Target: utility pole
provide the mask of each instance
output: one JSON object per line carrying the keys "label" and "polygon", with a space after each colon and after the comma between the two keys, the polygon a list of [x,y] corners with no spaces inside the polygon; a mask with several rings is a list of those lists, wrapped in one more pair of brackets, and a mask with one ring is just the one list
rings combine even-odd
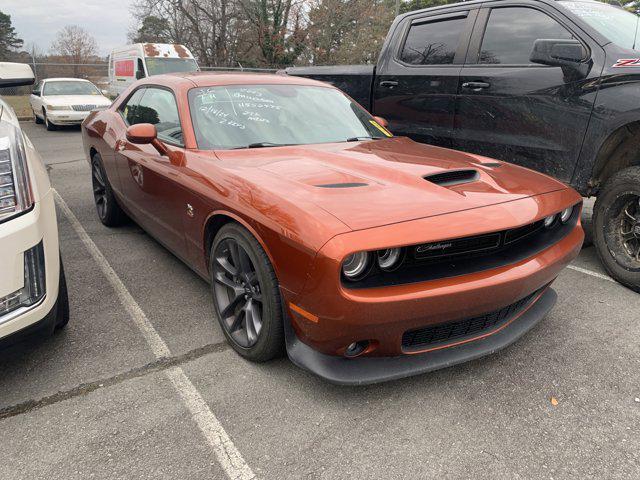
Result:
{"label": "utility pole", "polygon": [[395,16],[397,17],[399,15],[400,5],[400,0],[396,0],[395,5]]}

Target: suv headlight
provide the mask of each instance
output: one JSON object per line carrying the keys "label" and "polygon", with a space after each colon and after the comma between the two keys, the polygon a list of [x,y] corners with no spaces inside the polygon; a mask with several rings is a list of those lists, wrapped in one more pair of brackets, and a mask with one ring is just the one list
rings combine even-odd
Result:
{"label": "suv headlight", "polygon": [[26,161],[26,157],[23,138],[19,129],[6,122],[0,122],[0,223],[31,209],[34,202]]}

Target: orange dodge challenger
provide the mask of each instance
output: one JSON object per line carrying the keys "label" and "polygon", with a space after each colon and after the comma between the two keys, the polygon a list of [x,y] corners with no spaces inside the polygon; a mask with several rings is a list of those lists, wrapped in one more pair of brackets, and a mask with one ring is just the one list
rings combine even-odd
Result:
{"label": "orange dodge challenger", "polygon": [[416,143],[407,138],[393,137],[381,118],[374,117],[336,88],[316,81],[279,75],[175,74],[145,78],[123,93],[108,110],[93,112],[83,124],[83,142],[91,167],[95,203],[101,223],[112,228],[131,218],[210,283],[216,316],[228,341],[241,356],[261,363],[285,352],[294,363],[330,381],[343,384],[371,383],[430,371],[489,354],[515,341],[537,323],[552,307],[557,297],[550,285],[564,267],[578,255],[584,236],[580,225],[581,197],[573,190],[547,176],[489,158]]}

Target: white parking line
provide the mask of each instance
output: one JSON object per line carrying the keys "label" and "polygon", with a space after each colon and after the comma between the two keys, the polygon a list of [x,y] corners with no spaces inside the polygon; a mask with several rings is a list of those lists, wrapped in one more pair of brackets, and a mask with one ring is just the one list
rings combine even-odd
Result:
{"label": "white parking line", "polygon": [[615,280],[607,275],[606,275],[586,269],[577,266],[571,265],[570,264],[567,268],[586,274],[597,278],[616,283],[616,280]]}
{"label": "white parking line", "polygon": [[[233,480],[247,480],[256,478],[254,473],[247,464],[218,420],[195,387],[186,375],[181,367],[175,367],[164,372],[180,396],[183,402],[207,440],[221,466],[229,478]],[[119,299],[142,334],[153,353],[158,359],[171,356],[171,351],[146,316],[144,312],[129,292],[126,287],[65,202],[54,188],[53,192],[57,203],[74,230],[114,289]]]}

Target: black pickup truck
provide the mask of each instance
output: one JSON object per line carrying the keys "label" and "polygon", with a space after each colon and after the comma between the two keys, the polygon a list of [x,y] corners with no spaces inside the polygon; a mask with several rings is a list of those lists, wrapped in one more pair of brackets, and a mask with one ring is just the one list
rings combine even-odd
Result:
{"label": "black pickup truck", "polygon": [[498,0],[466,2],[411,12],[398,17],[391,27],[376,66],[293,67],[285,73],[326,81],[342,89],[374,114],[387,119],[391,132],[419,141],[457,149],[512,162],[549,174],[575,187],[584,196],[597,196],[593,217],[594,242],[607,271],[620,282],[640,293],[640,45],[638,17],[618,7],[588,0]]}

